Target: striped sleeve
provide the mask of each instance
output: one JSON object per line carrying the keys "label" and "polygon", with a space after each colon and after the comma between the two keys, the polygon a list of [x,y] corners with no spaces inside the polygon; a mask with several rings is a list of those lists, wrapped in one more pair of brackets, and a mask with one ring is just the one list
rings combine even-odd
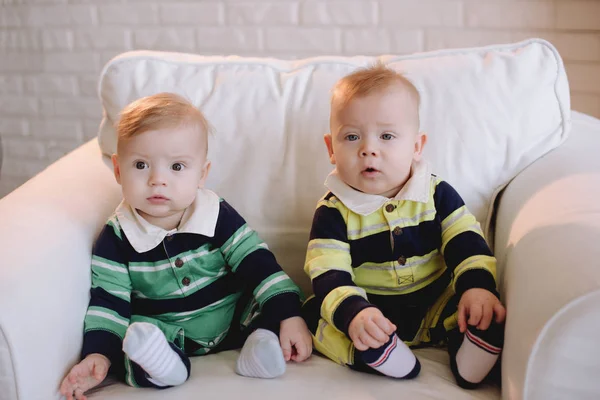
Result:
{"label": "striped sleeve", "polygon": [[314,293],[321,305],[321,317],[340,331],[348,335],[348,327],[353,318],[362,310],[372,306],[367,300],[366,292],[354,283],[354,274],[352,268],[350,249],[347,234],[347,226],[341,211],[344,206],[329,193],[318,204],[313,221],[304,269],[311,279]]}
{"label": "striped sleeve", "polygon": [[131,283],[126,261],[122,247],[120,228],[116,220],[111,220],[102,230],[97,240],[93,250],[91,266],[92,272],[92,281],[90,293],[90,300],[84,323],[84,337],[82,353],[82,358],[93,353],[99,353],[104,355],[110,360],[112,365],[118,366],[122,365],[122,341],[130,321],[130,305]]}
{"label": "striped sleeve", "polygon": [[446,181],[439,181],[435,189],[434,200],[439,219],[441,223],[442,240],[441,249],[446,265],[453,273],[453,283],[455,291],[460,297],[467,289],[475,288],[483,288],[495,293],[496,260],[486,242],[480,225],[469,211],[459,194]]}
{"label": "striped sleeve", "polygon": [[251,290],[256,301],[259,305],[262,314],[269,323],[275,324],[285,319],[300,315],[300,307],[302,294],[299,288],[283,270],[268,247],[235,209],[223,199],[220,204],[220,210],[215,233],[216,246],[220,246],[224,259],[234,274],[237,281],[242,283],[246,289]]}

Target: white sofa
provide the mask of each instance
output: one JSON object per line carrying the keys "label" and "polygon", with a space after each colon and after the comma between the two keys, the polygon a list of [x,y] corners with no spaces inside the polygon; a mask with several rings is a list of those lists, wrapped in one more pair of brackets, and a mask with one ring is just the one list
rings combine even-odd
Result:
{"label": "white sofa", "polygon": [[[499,261],[498,281],[508,312],[503,363],[502,390],[489,384],[470,392],[456,387],[444,349],[417,349],[423,367],[418,379],[399,381],[353,372],[316,355],[304,364],[291,364],[281,379],[261,380],[239,377],[233,372],[236,350],[193,359],[191,379],[182,386],[163,391],[131,388],[116,382],[93,391],[90,399],[375,399],[600,399],[600,347],[597,342],[600,328],[600,217],[600,120],[570,111],[568,85],[561,59],[549,42],[533,40],[516,44],[381,58],[406,73],[423,94],[422,122],[431,139],[425,152],[437,172],[456,187],[485,228]],[[292,62],[278,60],[211,57],[167,53],[139,52],[125,54],[111,61],[102,73],[99,90],[106,115],[98,139],[85,144],[0,201],[0,400],[56,399],[60,379],[78,359],[90,283],[90,251],[97,233],[120,199],[120,191],[106,162],[115,145],[113,124],[121,107],[137,97],[161,91],[176,91],[188,97],[205,112],[215,129],[209,155],[214,164],[208,184],[234,205],[267,242],[285,269],[308,294],[311,288],[302,270],[305,249],[316,200],[324,193],[323,180],[331,169],[321,135],[328,130],[328,93],[335,79],[362,65],[374,62],[373,58],[326,57]]]}

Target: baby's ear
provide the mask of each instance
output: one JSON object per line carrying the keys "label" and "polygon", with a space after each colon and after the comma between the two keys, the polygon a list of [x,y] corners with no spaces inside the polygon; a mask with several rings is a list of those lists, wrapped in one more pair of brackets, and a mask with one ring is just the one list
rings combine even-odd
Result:
{"label": "baby's ear", "polygon": [[423,149],[426,143],[428,138],[425,132],[419,132],[416,138],[415,143],[415,148],[414,155],[413,157],[415,161],[419,161],[421,158]]}
{"label": "baby's ear", "polygon": [[198,188],[203,188],[209,173],[211,165],[211,161],[207,160],[203,168],[201,178],[199,183]]}
{"label": "baby's ear", "polygon": [[335,156],[333,152],[332,141],[332,136],[330,133],[326,133],[325,135],[324,133],[324,139],[328,152],[331,164],[335,165],[336,164],[335,160]]}
{"label": "baby's ear", "polygon": [[113,154],[111,158],[113,166],[113,170],[115,178],[118,184],[121,184],[120,165],[119,167],[118,156],[117,154]]}

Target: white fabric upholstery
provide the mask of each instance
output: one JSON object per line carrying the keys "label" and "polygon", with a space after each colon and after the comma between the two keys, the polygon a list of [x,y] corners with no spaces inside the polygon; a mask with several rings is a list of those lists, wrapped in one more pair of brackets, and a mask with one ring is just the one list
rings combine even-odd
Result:
{"label": "white fabric upholstery", "polygon": [[91,250],[93,242],[107,218],[117,205],[120,197],[120,189],[110,171],[102,161],[97,142],[94,140],[53,165],[15,191],[0,200],[0,323],[0,349],[8,349],[11,358],[1,360],[2,368],[13,366],[0,376],[14,376],[13,382],[0,386],[0,400],[57,399],[58,384],[70,365],[76,363],[81,348],[83,321],[89,298]]}
{"label": "white fabric upholstery", "polygon": [[17,398],[17,392],[13,364],[13,358],[6,338],[0,329],[0,390],[2,393],[0,399],[12,399]]}
{"label": "white fabric upholstery", "polygon": [[[524,389],[528,399],[600,399],[600,348],[597,343],[600,324],[600,248],[597,243],[600,237],[600,161],[598,154],[600,147],[600,121],[577,113],[573,120],[573,132],[564,144],[526,169],[509,185],[500,202],[497,219],[495,252],[500,265],[504,265],[499,281],[508,308],[506,346],[512,350],[503,354],[504,388],[515,399]],[[594,292],[590,297],[581,297]]]}
{"label": "white fabric upholstery", "polygon": [[487,385],[475,391],[466,391],[456,386],[448,364],[448,358],[444,350],[424,349],[416,351],[424,367],[418,378],[412,382],[400,381],[356,372],[343,368],[320,356],[313,356],[309,363],[289,366],[285,375],[280,378],[268,381],[236,376],[233,370],[238,351],[230,351],[205,357],[197,357],[192,360],[193,378],[180,387],[171,389],[166,392],[131,388],[121,384],[105,387],[88,397],[92,400],[142,399],[147,400],[162,400],[170,397],[193,400],[210,399],[285,400],[318,400],[417,399],[444,399],[479,400],[500,399],[499,390],[495,387]]}
{"label": "white fabric upholstery", "polygon": [[[508,399],[577,398],[598,398],[595,383],[599,374],[597,350],[581,346],[594,342],[598,325],[598,297],[584,295],[600,288],[597,244],[600,228],[598,204],[600,166],[595,158],[600,147],[600,121],[576,114],[570,139],[544,158],[540,156],[566,138],[564,127],[569,125],[568,97],[560,60],[544,41],[517,45],[420,56],[423,67],[410,75],[427,93],[426,71],[442,74],[437,65],[426,60],[444,58],[444,68],[465,86],[465,91],[483,98],[465,97],[459,84],[455,98],[445,89],[443,97],[456,115],[460,107],[453,102],[489,103],[483,111],[466,113],[462,127],[450,114],[440,114],[448,128],[444,130],[426,115],[438,100],[424,98],[424,124],[432,136],[429,156],[445,178],[453,174],[451,182],[463,192],[470,206],[484,216],[495,187],[486,185],[492,181],[501,186],[535,159],[540,159],[512,180],[501,200],[496,221],[496,244],[502,289],[508,303],[502,398]],[[234,204],[267,241],[288,273],[307,290],[302,266],[314,204],[325,188],[321,185],[330,168],[319,130],[327,129],[327,92],[334,79],[335,65],[340,76],[368,59],[348,59],[346,64],[326,63],[299,67],[288,75],[273,72],[269,89],[280,94],[281,108],[268,108],[264,95],[251,84],[261,64],[289,66],[288,62],[254,60],[256,65],[227,69],[238,61],[203,71],[215,80],[197,75],[193,81],[184,60],[198,60],[196,56],[168,55],[183,60],[166,68],[153,68],[155,54],[139,54],[133,57],[136,75],[119,58],[105,71],[114,77],[102,79],[102,93],[114,93],[114,98],[103,98],[109,116],[115,117],[117,105],[144,94],[144,90],[184,88],[196,103],[229,85],[231,96],[221,95],[222,104],[208,102],[202,106],[216,127],[211,156],[216,164],[209,184]],[[0,400],[56,400],[59,381],[78,359],[90,282],[90,252],[95,237],[120,200],[120,192],[95,140],[82,146],[0,201]],[[463,391],[454,384],[445,350],[418,350],[424,369],[415,381],[402,382],[356,373],[317,356],[303,365],[291,365],[282,380],[256,380],[234,375],[235,351],[193,359],[191,380],[181,387],[164,391],[134,389],[118,383],[92,393],[90,399],[161,399],[172,395],[182,399],[211,398],[288,399],[362,399],[381,398],[500,399],[499,389],[487,386],[474,391]],[[476,161],[482,154],[470,151],[473,142],[444,136],[449,132],[467,132],[475,125],[505,159],[498,164]],[[506,77],[500,71],[512,71],[514,78],[497,85],[485,78],[487,69]],[[229,82],[235,71],[252,75],[234,88]],[[100,138],[105,152],[110,152],[111,137],[106,125]],[[470,81],[454,63],[471,70],[480,80]],[[491,160],[498,157],[484,146],[480,150]],[[439,140],[451,147],[445,149],[432,144]],[[564,383],[555,378],[563,374],[572,380]],[[479,85],[495,92],[476,92]],[[519,108],[503,104],[510,101],[518,102]],[[207,88],[195,82],[214,82]],[[145,74],[160,74],[160,81]],[[116,80],[121,71],[128,79]],[[255,101],[252,109],[247,96]],[[287,134],[277,133],[285,126]],[[294,188],[288,181],[294,175]]]}
{"label": "white fabric upholstery", "polygon": [[[0,335],[0,349],[9,348],[11,357],[5,361],[15,367],[6,374],[15,377],[17,381],[0,382],[0,400],[39,400],[58,399],[58,385],[65,374],[78,360],[82,339],[83,320],[87,306],[90,277],[91,247],[95,237],[111,212],[119,203],[120,190],[106,164],[102,162],[97,142],[93,140],[57,162],[31,181],[0,201],[0,220],[7,221],[0,225],[0,260],[0,328],[5,334],[4,340]],[[498,387],[486,386],[474,392],[465,392],[455,385],[448,364],[448,356],[444,350],[425,349],[418,352],[423,362],[423,372],[414,382],[399,382],[353,372],[315,355],[307,364],[291,365],[282,380],[259,380],[241,377],[234,373],[236,350],[206,357],[197,357],[192,360],[192,377],[182,387],[163,391],[130,388],[120,383],[105,387],[91,395],[89,399],[163,399],[167,393],[182,399],[213,398],[227,399],[242,397],[250,400],[269,399],[318,399],[379,398],[406,392],[411,399],[434,397],[464,399],[500,399]],[[8,392],[13,385],[17,391]]]}
{"label": "white fabric upholstery", "polygon": [[[307,231],[317,199],[324,194],[323,181],[331,169],[322,137],[328,130],[330,89],[338,79],[359,67],[375,63],[375,57],[323,57],[292,62],[270,59],[229,58],[146,52],[125,53],[111,61],[104,70],[99,87],[106,118],[100,133],[102,151],[109,156],[116,149],[113,125],[123,107],[137,98],[163,91],[174,91],[187,97],[206,114],[216,131],[210,156],[213,166],[208,183],[218,193],[230,200],[255,227],[273,234],[271,242],[274,246],[290,242],[298,243],[305,238],[296,233]],[[525,167],[566,139],[570,119],[569,90],[562,62],[555,49],[545,41],[534,40],[515,44],[471,49],[451,50],[397,57],[382,57],[382,61],[405,74],[420,90],[422,128],[430,138],[423,154],[433,163],[433,170],[455,186],[479,221],[485,223],[496,192]]]}
{"label": "white fabric upholstery", "polygon": [[[600,143],[600,121],[575,114],[572,135],[565,144],[527,169],[509,185],[502,197],[498,217],[496,254],[506,273],[501,275],[502,288],[508,302],[507,339],[503,354],[504,383],[502,395],[504,399],[527,399],[598,398],[598,359],[596,337],[597,317],[600,304],[596,297],[578,299],[586,293],[600,289],[597,262],[599,254],[595,238],[599,237],[597,192],[600,167],[595,159]],[[82,340],[81,332],[89,291],[91,245],[100,228],[119,201],[120,193],[110,171],[101,160],[95,139],[56,163],[34,179],[0,201],[0,295],[0,378],[0,400],[38,400],[57,399],[58,384],[66,372],[77,360]],[[418,350],[423,366],[422,374],[414,381],[401,383],[351,372],[315,355],[306,365],[291,365],[283,380],[262,381],[239,377],[233,373],[236,351],[193,360],[192,379],[180,388],[164,392],[130,388],[120,383],[103,388],[89,397],[99,399],[158,399],[175,392],[182,399],[239,397],[241,393],[252,399],[279,399],[282,394],[291,399],[321,398],[344,399],[388,398],[408,393],[410,399],[500,399],[499,390],[489,387],[466,392],[455,387],[448,366],[448,358],[443,350]],[[575,230],[549,229],[562,223],[552,213],[536,212],[539,204],[569,216],[582,218]],[[570,182],[571,186],[561,198],[559,192],[547,192],[535,208],[526,207],[541,189]],[[572,274],[547,274],[538,280],[540,270],[564,268],[566,253],[578,269]],[[588,397],[564,396],[565,391],[586,387]],[[595,179],[593,187],[577,186],[581,176]],[[509,244],[509,238],[520,238],[519,246]],[[580,325],[564,323],[564,315]],[[522,233],[537,232],[529,241]],[[529,396],[522,395],[526,379]],[[554,346],[557,340],[569,347]],[[541,256],[552,250],[550,258]],[[594,186],[596,192],[586,196]]]}

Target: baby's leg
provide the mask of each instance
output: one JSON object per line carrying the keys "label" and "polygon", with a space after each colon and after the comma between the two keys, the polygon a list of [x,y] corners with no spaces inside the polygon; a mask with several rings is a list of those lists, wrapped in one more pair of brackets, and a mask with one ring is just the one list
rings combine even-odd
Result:
{"label": "baby's leg", "polygon": [[486,378],[498,360],[500,355],[503,343],[503,339],[504,325],[493,321],[488,329],[484,331],[479,330],[472,326],[468,326],[468,330],[462,335],[457,328],[448,333],[448,348],[451,364],[451,368],[459,386],[470,389],[475,387]]}
{"label": "baby's leg", "polygon": [[429,330],[430,342],[433,344],[443,342],[447,343],[450,359],[451,369],[459,386],[469,389],[477,387],[490,373],[495,364],[497,365],[503,342],[504,325],[498,325],[494,320],[486,331],[481,331],[472,326],[468,326],[468,331],[465,335],[459,331],[457,319],[457,310],[460,299],[459,295],[453,295],[453,289],[449,286],[446,291],[428,312],[425,321],[426,326],[435,317],[437,321],[435,327]]}
{"label": "baby's leg", "polygon": [[283,375],[286,369],[286,365],[278,336],[272,331],[265,329],[255,329],[246,340],[237,361],[235,371],[240,375],[249,377],[264,378],[274,378]]}
{"label": "baby's leg", "polygon": [[128,328],[123,343],[123,350],[126,355],[126,382],[132,386],[166,387],[179,385],[186,381],[190,372],[190,363],[188,358],[177,346],[168,342],[163,332],[155,325],[145,322],[134,322]]}
{"label": "baby's leg", "polygon": [[343,333],[336,329],[320,317],[320,306],[314,296],[303,305],[302,312],[313,337],[314,349],[339,364],[348,366],[353,370],[399,378],[409,379],[417,376],[420,370],[420,364],[418,360],[402,340],[395,334],[391,335],[389,341],[379,349],[369,349],[365,351],[359,351],[355,349],[350,339]]}
{"label": "baby's leg", "polygon": [[360,351],[355,349],[355,364],[360,360],[369,367],[379,372],[384,375],[396,378],[411,379],[415,377],[419,374],[421,367],[420,363],[408,346],[394,333],[390,337],[387,343],[376,349],[369,349],[365,351]]}
{"label": "baby's leg", "polygon": [[224,344],[217,349],[219,351],[242,347],[241,352],[236,362],[235,371],[238,375],[257,378],[273,378],[283,375],[286,369],[285,361],[278,337],[279,329],[279,322],[267,321],[258,311],[258,307],[251,291],[244,291],[237,303],[228,337],[224,340]]}

